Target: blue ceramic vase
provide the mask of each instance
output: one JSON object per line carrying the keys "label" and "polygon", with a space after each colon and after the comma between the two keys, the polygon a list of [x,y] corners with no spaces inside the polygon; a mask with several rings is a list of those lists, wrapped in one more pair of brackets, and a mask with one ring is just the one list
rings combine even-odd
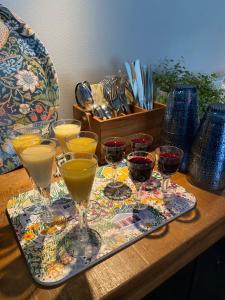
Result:
{"label": "blue ceramic vase", "polygon": [[191,153],[189,169],[190,180],[196,185],[202,188],[207,190],[214,191],[223,190],[225,187],[225,104],[214,104],[209,106],[204,116],[200,125],[194,141],[192,146]]}
{"label": "blue ceramic vase", "polygon": [[198,112],[197,90],[194,86],[186,85],[177,85],[171,93],[168,100],[165,115],[162,133],[161,138],[161,145],[172,145],[180,148],[183,150],[184,154],[179,170],[183,172],[187,172],[189,162],[191,146],[196,132],[199,125]]}

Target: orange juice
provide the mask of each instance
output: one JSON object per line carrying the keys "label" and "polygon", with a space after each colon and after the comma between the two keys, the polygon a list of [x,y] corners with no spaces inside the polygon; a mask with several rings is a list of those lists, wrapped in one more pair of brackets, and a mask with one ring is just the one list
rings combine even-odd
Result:
{"label": "orange juice", "polygon": [[81,137],[77,138],[71,139],[66,143],[67,145],[68,150],[74,153],[79,153],[86,152],[94,154],[97,146],[97,141],[94,139],[87,137]]}
{"label": "orange juice", "polygon": [[51,180],[52,170],[54,159],[55,153],[55,149],[50,145],[46,145],[42,144],[44,145],[37,145],[24,149],[20,154],[22,160],[24,165],[29,172],[30,175],[38,187],[45,188],[50,184]]}
{"label": "orange juice", "polygon": [[18,136],[12,140],[12,144],[15,150],[20,157],[20,153],[26,148],[30,146],[36,145],[40,144],[41,139],[39,135],[35,134],[25,134],[27,135],[22,135]]}
{"label": "orange juice", "polygon": [[64,180],[69,192],[74,200],[79,204],[87,206],[91,191],[96,172],[97,162],[95,158],[89,159],[85,159],[79,158],[81,159],[76,159],[65,162],[61,167],[61,174]]}
{"label": "orange juice", "polygon": [[60,143],[61,146],[63,151],[66,152],[67,150],[65,139],[66,138],[70,137],[75,135],[75,136],[79,134],[80,130],[80,126],[76,124],[59,124],[61,125],[57,125],[54,129],[54,132],[56,137]]}

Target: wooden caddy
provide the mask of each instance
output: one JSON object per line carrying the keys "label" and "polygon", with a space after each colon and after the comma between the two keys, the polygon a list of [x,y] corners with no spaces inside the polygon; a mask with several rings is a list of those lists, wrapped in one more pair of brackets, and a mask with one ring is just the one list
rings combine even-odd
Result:
{"label": "wooden caddy", "polygon": [[80,120],[82,123],[82,130],[89,130],[94,132],[99,136],[99,140],[96,152],[100,163],[104,162],[104,158],[103,154],[101,150],[101,145],[103,140],[109,137],[118,136],[123,136],[121,137],[129,136],[136,133],[147,133],[153,136],[154,140],[153,147],[155,147],[159,144],[160,134],[162,127],[163,120],[165,109],[165,105],[158,103],[154,103],[154,107],[151,111],[134,106],[133,111],[131,114],[121,116],[106,120],[102,120],[84,111],[79,107],[77,105],[73,105],[73,114],[74,118]]}

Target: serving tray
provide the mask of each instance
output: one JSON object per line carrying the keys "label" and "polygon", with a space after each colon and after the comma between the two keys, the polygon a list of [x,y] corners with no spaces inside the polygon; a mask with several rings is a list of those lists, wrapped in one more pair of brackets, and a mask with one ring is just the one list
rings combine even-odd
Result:
{"label": "serving tray", "polygon": [[88,223],[90,228],[91,240],[85,248],[79,241],[76,228],[77,224],[77,218],[74,218],[74,204],[69,197],[66,187],[62,181],[52,184],[51,194],[52,194],[54,207],[62,209],[67,219],[66,227],[59,235],[46,235],[46,231],[44,225],[40,220],[38,215],[32,215],[32,206],[35,200],[35,192],[31,191],[20,194],[9,200],[7,207],[7,215],[18,240],[21,250],[25,257],[29,269],[34,280],[38,283],[45,286],[53,286],[63,282],[73,276],[105,259],[182,215],[196,206],[196,198],[182,187],[173,182],[168,191],[172,195],[166,203],[162,199],[163,197],[160,186],[161,175],[154,171],[150,185],[150,191],[142,191],[141,209],[135,209],[134,192],[134,187],[129,178],[126,164],[121,164],[118,170],[118,179],[124,181],[124,186],[113,195],[105,187],[111,175],[112,169],[108,166],[98,168],[92,194],[90,203],[88,209]]}

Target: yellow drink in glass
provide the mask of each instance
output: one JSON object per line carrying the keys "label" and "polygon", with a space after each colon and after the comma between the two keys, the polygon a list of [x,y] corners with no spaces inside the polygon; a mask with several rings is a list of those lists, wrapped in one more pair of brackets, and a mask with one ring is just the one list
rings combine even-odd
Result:
{"label": "yellow drink in glass", "polygon": [[97,141],[94,139],[87,137],[80,137],[78,138],[74,138],[70,139],[67,143],[67,147],[69,151],[76,153],[83,152],[93,153],[94,154],[96,150],[97,145]]}
{"label": "yellow drink in glass", "polygon": [[12,144],[17,154],[20,156],[20,153],[26,148],[30,146],[36,145],[40,144],[41,140],[41,137],[39,135],[35,134],[24,134],[26,135],[22,135],[18,136],[12,140]]}
{"label": "yellow drink in glass", "polygon": [[61,173],[69,192],[74,200],[75,200],[77,204],[81,205],[86,207],[88,203],[93,183],[95,176],[97,161],[95,158],[87,159],[78,158],[73,160],[73,159],[66,162],[61,166]]}
{"label": "yellow drink in glass", "polygon": [[60,143],[61,147],[64,153],[65,151],[66,153],[67,149],[65,141],[65,137],[66,138],[76,135],[75,136],[79,134],[81,125],[77,124],[73,124],[71,123],[69,124],[64,123],[62,124],[57,125],[53,128],[56,137]]}

